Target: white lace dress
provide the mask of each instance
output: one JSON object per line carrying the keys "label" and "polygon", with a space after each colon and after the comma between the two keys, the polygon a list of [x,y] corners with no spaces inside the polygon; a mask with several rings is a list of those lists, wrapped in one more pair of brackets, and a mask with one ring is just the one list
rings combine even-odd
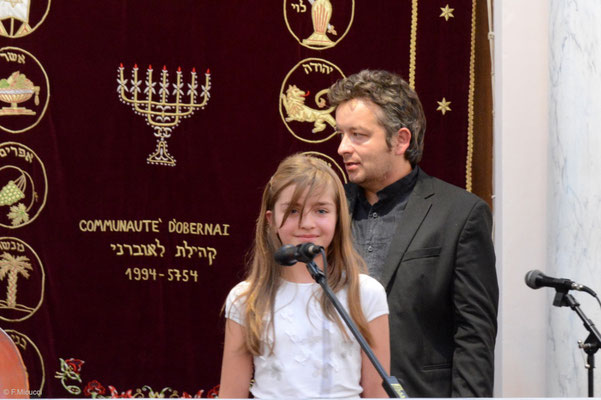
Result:
{"label": "white lace dress", "polygon": [[[275,345],[273,354],[269,355],[267,350],[260,356],[254,358],[254,384],[251,391],[255,398],[268,399],[303,398],[359,398],[362,389],[360,385],[361,371],[361,350],[357,341],[347,329],[350,340],[346,340],[336,324],[324,317],[319,304],[313,294],[321,294],[322,288],[316,283],[294,283],[283,280],[276,296],[274,309]],[[361,306],[368,322],[389,312],[385,292],[381,284],[371,277],[361,274],[360,279]],[[248,282],[241,282],[230,291],[226,303],[226,317],[242,325],[244,321],[241,312],[244,308],[244,298],[233,304],[234,299],[246,288]],[[338,299],[348,312],[347,291],[344,289],[337,293]],[[265,339],[270,345],[273,341],[273,334],[268,332]]]}

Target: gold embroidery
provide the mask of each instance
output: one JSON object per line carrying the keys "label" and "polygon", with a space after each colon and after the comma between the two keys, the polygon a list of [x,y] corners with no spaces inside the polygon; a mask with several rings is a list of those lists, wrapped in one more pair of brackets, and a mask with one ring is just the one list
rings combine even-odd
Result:
{"label": "gold embroidery", "polygon": [[[331,114],[335,107],[322,110],[316,110],[305,105],[305,98],[310,93],[306,93],[294,85],[289,85],[285,95],[281,93],[281,99],[288,116],[284,119],[288,122],[292,121],[305,122],[310,122],[314,123],[313,133],[322,132],[326,127],[325,123],[328,123],[333,129],[337,124]],[[324,89],[315,95],[315,102],[323,107],[326,102],[320,97],[327,93],[328,89]]]}
{"label": "gold embroidery", "polygon": [[[292,135],[303,142],[314,143],[319,143],[327,141],[336,135],[336,123],[333,115],[334,107],[328,107],[326,97],[329,86],[337,80],[344,77],[342,71],[335,65],[323,59],[317,58],[309,58],[300,61],[287,75],[284,80],[280,92],[279,105],[281,118]],[[310,97],[313,91],[314,96]]]}
{"label": "gold embroidery", "polygon": [[[43,67],[33,55],[22,49],[14,47],[2,47],[0,51],[0,78],[0,101],[10,104],[10,107],[1,107],[0,112],[0,129],[12,133],[22,133],[36,126],[44,115],[49,102],[50,94],[48,77]],[[28,108],[19,106],[28,101]],[[32,80],[37,84],[35,86]]]}
{"label": "gold embroidery", "polygon": [[445,21],[448,21],[450,17],[451,18],[455,18],[454,17],[453,13],[454,9],[449,7],[448,3],[444,8],[440,8],[442,12],[439,17],[445,18]]}
{"label": "gold embroidery", "polygon": [[[50,7],[50,0],[0,0],[0,35],[11,38],[17,38],[25,36],[36,30],[42,23],[48,14]],[[30,8],[32,7],[32,2],[34,2],[34,21],[31,20]],[[44,6],[44,2],[47,3],[45,7],[45,11],[41,17],[38,17],[39,13]]]}
{"label": "gold embroidery", "polygon": [[330,40],[325,32],[337,35],[335,28],[331,25],[329,23],[332,16],[332,5],[329,0],[315,0],[311,5],[311,17],[314,31],[309,38],[302,40],[303,44],[310,46],[325,47],[332,47],[335,43],[331,40]]}
{"label": "gold embroidery", "polygon": [[472,0],[471,32],[470,49],[469,74],[468,106],[468,118],[467,141],[466,172],[466,190],[470,192],[472,191],[472,169],[474,146],[473,126],[474,112],[475,73],[475,46],[476,24],[476,0]]}
{"label": "gold embroidery", "polygon": [[[144,116],[147,122],[154,130],[154,136],[158,138],[155,152],[147,157],[147,162],[151,164],[171,166],[176,166],[176,160],[168,152],[166,139],[171,137],[172,130],[179,125],[182,119],[189,117],[199,108],[204,109],[210,97],[210,72],[207,68],[205,75],[205,84],[201,86],[202,90],[200,94],[202,101],[197,104],[198,84],[196,77],[196,71],[193,67],[191,73],[191,81],[187,84],[189,99],[188,103],[184,101],[184,83],[181,68],[177,70],[176,83],[171,84],[174,89],[175,101],[170,101],[170,84],[168,78],[168,71],[164,65],[159,82],[158,98],[153,99],[156,84],[153,80],[153,71],[152,66],[148,66],[144,92],[147,98],[138,98],[141,83],[138,79],[138,66],[134,66],[132,74],[131,87],[127,87],[128,80],[124,79],[124,68],[122,63],[119,68],[118,84],[119,84],[120,101],[131,106],[135,113]],[[131,92],[129,98],[126,92]]]}
{"label": "gold embroidery", "polygon": [[[323,50],[336,46],[346,35],[350,29],[354,18],[354,12],[355,0],[350,0],[350,12],[348,7],[339,7],[334,10],[331,0],[308,0],[309,4],[305,4],[305,0],[284,0],[284,18],[288,29],[292,36],[303,46],[315,50]],[[340,36],[336,28],[332,22],[332,17],[336,10],[337,23],[343,26],[346,22],[346,28]],[[292,25],[298,31],[307,25],[306,20],[310,13],[312,31],[294,32]]]}
{"label": "gold embroidery", "polygon": [[[35,386],[40,395],[37,397],[42,397],[41,394],[45,384],[45,370],[43,357],[39,349],[29,337],[17,331],[10,329],[6,329],[5,331],[11,338],[19,349],[26,367],[28,374],[30,388],[33,389]],[[33,359],[39,359],[39,367],[41,371],[41,377],[37,376],[34,372],[38,369],[31,365]]]}
{"label": "gold embroidery", "polygon": [[[60,364],[60,371],[56,371],[55,378],[60,380],[63,387],[72,395],[83,395],[79,397],[106,398],[188,398],[192,398],[192,395],[185,392],[181,393],[169,387],[166,387],[159,391],[153,390],[150,386],[145,385],[141,388],[131,389],[119,392],[114,386],[110,385],[106,387],[97,380],[91,380],[83,387],[81,375],[82,368],[85,361],[73,358],[65,359],[59,358]],[[218,396],[219,384],[207,392],[206,398],[215,398]],[[193,398],[200,398],[204,395],[204,390],[198,390]]]}
{"label": "gold embroidery", "polygon": [[[26,320],[38,310],[42,303],[44,298],[45,275],[43,266],[38,256],[35,252],[28,244],[17,238],[11,237],[0,237],[0,248],[4,249],[9,248],[11,251],[2,250],[0,257],[0,282],[6,281],[4,298],[0,297],[0,319],[6,321],[11,321],[16,322]],[[32,304],[21,304],[21,302],[26,303],[31,303],[32,299],[35,301],[36,296],[32,296],[30,292],[39,290],[39,300],[37,305]],[[19,290],[28,292],[25,300],[19,300],[18,297]]]}
{"label": "gold embroidery", "polygon": [[0,143],[0,197],[0,226],[5,228],[16,229],[28,224],[35,220],[45,205],[48,183],[45,169],[43,163],[31,149],[19,143],[13,142]]}
{"label": "gold embroidery", "polygon": [[0,116],[5,115],[35,115],[36,112],[23,107],[18,107],[17,105],[25,102],[35,95],[34,101],[35,105],[39,105],[39,95],[40,87],[35,85],[23,74],[18,71],[14,71],[8,78],[0,79],[0,101],[10,104],[10,107],[3,107],[0,110]]}
{"label": "gold embroidery", "polygon": [[307,155],[314,156],[312,157],[322,158],[334,171],[338,172],[342,182],[347,184],[347,179],[346,175],[344,171],[336,161],[331,157],[323,153],[314,151],[308,151],[301,154]]}
{"label": "gold embroidery", "polygon": [[437,109],[436,110],[441,112],[444,116],[447,111],[451,111],[451,108],[448,106],[452,103],[451,102],[446,100],[447,99],[443,97],[442,101],[437,101],[438,105],[439,105]]}
{"label": "gold embroidery", "polygon": [[410,55],[409,78],[409,84],[411,88],[415,89],[416,67],[416,56],[417,34],[418,12],[418,0],[413,0],[412,3],[411,28],[410,39]]}

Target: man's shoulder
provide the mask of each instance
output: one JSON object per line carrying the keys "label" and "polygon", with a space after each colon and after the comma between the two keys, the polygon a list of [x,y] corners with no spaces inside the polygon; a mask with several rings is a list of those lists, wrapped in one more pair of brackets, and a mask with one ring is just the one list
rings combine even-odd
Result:
{"label": "man's shoulder", "polygon": [[[482,199],[476,195],[460,187],[433,176],[427,174],[424,170],[420,168],[415,186],[413,190],[413,196],[433,199],[440,202],[454,203],[474,206],[477,204],[488,209],[488,204]],[[362,189],[357,183],[347,182],[344,186],[346,196],[352,210],[357,197]]]}
{"label": "man's shoulder", "polygon": [[463,188],[447,182],[439,178],[429,175],[422,170],[421,169],[416,186],[416,190],[421,191],[422,193],[430,191],[438,201],[453,202],[475,205],[477,203],[487,205],[485,201],[476,195]]}

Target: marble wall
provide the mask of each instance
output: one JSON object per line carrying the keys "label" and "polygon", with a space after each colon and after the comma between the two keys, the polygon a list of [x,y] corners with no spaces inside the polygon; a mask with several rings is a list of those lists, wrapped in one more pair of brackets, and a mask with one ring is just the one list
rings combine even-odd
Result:
{"label": "marble wall", "polygon": [[[549,41],[550,48],[549,71],[549,156],[547,220],[547,274],[556,277],[567,278],[590,287],[601,295],[601,0],[550,0]],[[548,310],[547,363],[546,373],[547,397],[587,397],[587,371],[585,367],[586,355],[577,346],[577,340],[585,340],[588,334],[577,314],[569,308],[550,306]],[[601,324],[601,307],[588,293],[572,291],[573,297],[580,303],[582,311],[600,328]],[[601,350],[596,355],[597,365],[595,372],[595,396],[601,396]],[[543,289],[550,305],[555,291],[551,289]]]}

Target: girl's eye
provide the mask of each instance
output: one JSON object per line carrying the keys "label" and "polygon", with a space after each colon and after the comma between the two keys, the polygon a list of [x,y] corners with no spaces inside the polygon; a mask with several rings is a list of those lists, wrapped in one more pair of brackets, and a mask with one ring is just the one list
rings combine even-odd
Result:
{"label": "girl's eye", "polygon": [[290,210],[290,214],[295,214],[299,212],[299,210],[295,208],[294,208]]}
{"label": "girl's eye", "polygon": [[327,214],[328,212],[328,210],[324,209],[320,209],[316,211],[320,214]]}

